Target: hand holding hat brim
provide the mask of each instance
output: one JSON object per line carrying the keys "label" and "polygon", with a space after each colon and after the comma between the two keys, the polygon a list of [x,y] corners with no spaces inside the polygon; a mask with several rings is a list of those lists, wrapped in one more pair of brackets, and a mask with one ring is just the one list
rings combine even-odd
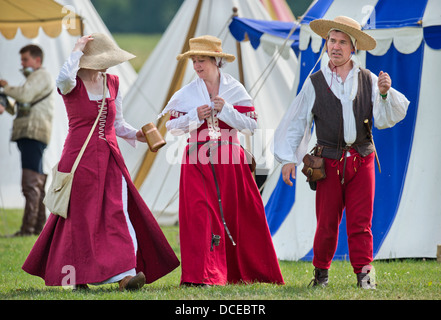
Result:
{"label": "hand holding hat brim", "polygon": [[80,60],[80,68],[83,68],[97,70],[107,69],[136,57],[136,56],[120,48],[107,36],[101,33],[95,33],[90,35],[83,49],[84,54]]}

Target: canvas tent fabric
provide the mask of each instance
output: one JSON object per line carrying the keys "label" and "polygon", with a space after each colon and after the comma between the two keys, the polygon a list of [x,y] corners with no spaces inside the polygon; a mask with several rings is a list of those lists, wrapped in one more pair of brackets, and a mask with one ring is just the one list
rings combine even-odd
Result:
{"label": "canvas tent fabric", "polygon": [[[45,55],[43,65],[51,74],[55,81],[61,67],[73,48],[79,36],[73,36],[64,29],[57,38],[50,37],[40,29],[37,38],[29,39],[22,35],[21,30],[18,31],[14,39],[9,40],[0,35],[0,78],[6,79],[10,85],[20,85],[24,83],[24,78],[19,71],[21,67],[19,51],[23,46],[31,43],[39,45],[43,48]],[[21,191],[21,167],[20,154],[15,143],[10,141],[13,117],[5,113],[0,116],[0,208],[20,208],[24,206],[24,198]],[[61,97],[58,93],[54,93],[55,108],[51,140],[44,153],[43,160],[44,173],[50,173],[53,166],[59,161],[68,129],[67,117],[64,104]],[[84,18],[84,34],[89,34],[95,32],[101,32],[112,36],[89,0],[60,0],[59,2],[66,10],[69,15],[71,10]],[[109,73],[118,75],[120,79],[120,85],[123,96],[127,93],[131,85],[136,79],[137,75],[130,63],[128,62],[109,69]],[[51,178],[49,174],[47,185],[48,188]]]}
{"label": "canvas tent fabric", "polygon": [[[156,122],[157,116],[165,105],[167,93],[172,83],[177,64],[176,56],[182,52],[185,39],[199,3],[201,4],[199,16],[194,34],[195,37],[208,34],[221,38],[223,51],[238,56],[236,39],[229,32],[228,27],[233,12],[232,8],[237,6],[239,15],[257,19],[272,20],[259,0],[227,0],[223,1],[205,0],[200,2],[196,0],[185,0],[152,53],[140,71],[137,79],[125,100],[125,119],[136,127],[142,126],[149,122]],[[272,59],[260,49],[256,51],[249,46],[241,45],[245,86],[254,100],[259,118],[258,122],[259,130],[248,141],[243,136],[241,141],[244,147],[250,146],[257,159],[259,170],[273,165],[265,162],[270,153],[267,148],[276,127],[292,98],[292,90],[294,85],[297,60],[293,52],[289,53],[291,59],[280,61],[270,74],[264,86],[258,91],[256,86],[250,90]],[[160,224],[172,224],[178,222],[178,210],[180,163],[187,137],[175,137],[169,134],[165,134],[167,145],[159,150],[147,176],[142,180],[139,191]],[[122,144],[121,150],[133,179],[136,180],[148,147],[141,144],[135,151]],[[224,71],[239,80],[239,64],[237,60],[224,66]],[[182,86],[195,79],[196,75],[191,64],[187,63],[183,77]]]}
{"label": "canvas tent fabric", "polygon": [[[18,28],[26,38],[33,38],[38,35],[40,27],[44,30],[45,34],[51,37],[57,37],[61,32],[64,27],[72,36],[80,36],[83,29],[81,18],[78,14],[74,13],[66,18],[67,9],[63,10],[63,6],[53,0],[0,0],[0,33],[7,39],[12,39],[16,36]],[[70,27],[66,28],[68,24]]]}
{"label": "canvas tent fabric", "polygon": [[[296,22],[272,21],[265,21],[254,19],[234,17],[229,25],[229,29],[231,33],[237,41],[249,40],[253,48],[256,49],[262,44],[263,49],[269,54],[273,54],[278,50],[283,47],[283,51],[281,53],[282,57],[289,58],[290,54],[290,47],[298,55],[300,24]],[[284,42],[286,39],[286,45]]]}
{"label": "canvas tent fabric", "polygon": [[293,21],[296,19],[295,18],[288,5],[285,0],[261,0],[261,2],[270,15],[273,20],[282,21]]}
{"label": "canvas tent fabric", "polygon": [[[441,115],[441,110],[437,101],[441,71],[441,15],[441,2],[429,0],[422,1],[398,0],[371,0],[361,3],[349,0],[318,0],[308,11],[303,19],[299,37],[299,82],[298,91],[319,57],[323,40],[309,29],[309,22],[317,18],[332,19],[339,15],[349,16],[361,23],[365,30],[377,40],[377,46],[373,51],[358,53],[357,60],[364,66],[377,74],[382,70],[388,72],[392,79],[392,86],[404,94],[411,101],[406,118],[393,128],[384,130],[373,130],[376,146],[380,157],[382,172],[376,171],[376,191],[372,229],[374,240],[374,259],[385,259],[419,257],[436,258],[436,246],[441,243],[441,208],[439,199],[441,168],[427,165],[428,156],[434,160],[440,156],[441,134],[437,128],[437,120]],[[289,188],[282,180],[279,166],[269,178],[263,194],[268,221],[278,257],[287,260],[312,260],[313,254],[312,248],[315,230],[315,193],[311,191],[299,169],[294,187]],[[335,259],[348,259],[348,254],[345,218],[343,218],[340,228],[338,245]],[[310,150],[315,143],[314,137],[310,143]],[[323,59],[322,64],[327,63],[327,59]]]}

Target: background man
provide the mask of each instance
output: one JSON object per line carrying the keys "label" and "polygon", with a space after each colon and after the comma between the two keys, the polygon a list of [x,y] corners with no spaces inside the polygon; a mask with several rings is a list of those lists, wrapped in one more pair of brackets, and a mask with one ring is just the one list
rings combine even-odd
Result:
{"label": "background man", "polygon": [[22,71],[27,80],[20,86],[10,86],[6,80],[0,79],[0,87],[4,87],[4,93],[16,100],[15,107],[6,109],[10,114],[18,114],[14,120],[11,140],[16,142],[21,154],[22,170],[22,191],[26,201],[22,225],[20,230],[13,236],[20,236],[36,234],[40,233],[46,220],[45,207],[42,201],[45,195],[46,176],[43,172],[42,160],[44,151],[50,140],[52,126],[53,108],[53,100],[52,93],[54,89],[54,82],[49,72],[42,67],[43,59],[43,50],[36,45],[27,45],[20,50]]}

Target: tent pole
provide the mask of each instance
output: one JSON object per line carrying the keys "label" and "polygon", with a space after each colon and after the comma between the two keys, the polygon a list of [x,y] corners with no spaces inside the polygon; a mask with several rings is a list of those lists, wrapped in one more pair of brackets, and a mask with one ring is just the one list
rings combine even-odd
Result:
{"label": "tent pole", "polygon": [[[162,109],[164,109],[173,94],[181,88],[188,60],[187,58],[179,60],[166,97]],[[134,180],[134,184],[138,190],[140,189],[151,168],[156,157],[157,153],[147,150],[141,165]],[[181,53],[183,53],[189,50],[189,40],[194,37],[199,18],[203,0],[199,0],[183,46]],[[157,123],[157,127],[162,136],[165,136],[166,130],[165,124],[169,119],[169,113],[160,118]]]}
{"label": "tent pole", "polygon": [[[243,69],[242,58],[241,45],[239,41],[236,41],[237,58],[238,64],[239,79],[241,83],[245,86],[244,74]],[[233,16],[236,17],[238,16],[238,9],[237,7],[233,7]]]}
{"label": "tent pole", "polygon": [[[236,44],[237,60],[238,64],[239,80],[245,88],[245,83],[243,67],[243,61],[242,57],[241,44],[240,42],[236,40]],[[251,152],[251,138],[249,135],[245,135],[245,148],[249,151]],[[236,17],[238,16],[238,9],[237,7],[233,7],[233,16]],[[255,173],[252,174],[255,176]]]}

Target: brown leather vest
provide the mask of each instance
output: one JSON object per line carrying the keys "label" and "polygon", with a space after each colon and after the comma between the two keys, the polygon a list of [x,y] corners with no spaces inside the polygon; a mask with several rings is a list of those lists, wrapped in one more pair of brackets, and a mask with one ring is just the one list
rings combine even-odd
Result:
{"label": "brown leather vest", "polygon": [[[343,150],[347,147],[344,139],[342,106],[340,101],[328,87],[326,80],[321,70],[310,76],[315,91],[316,97],[312,111],[314,115],[314,120],[316,128],[317,144],[324,146],[322,156],[327,158],[338,159],[342,158]],[[355,98],[353,102],[353,110],[355,118],[357,135],[355,142],[351,145],[363,158],[373,152],[374,148],[368,136],[368,132],[364,124],[365,119],[369,119],[369,126],[372,126],[373,109],[372,98],[372,85],[370,71],[361,68],[358,77],[358,90]]]}

